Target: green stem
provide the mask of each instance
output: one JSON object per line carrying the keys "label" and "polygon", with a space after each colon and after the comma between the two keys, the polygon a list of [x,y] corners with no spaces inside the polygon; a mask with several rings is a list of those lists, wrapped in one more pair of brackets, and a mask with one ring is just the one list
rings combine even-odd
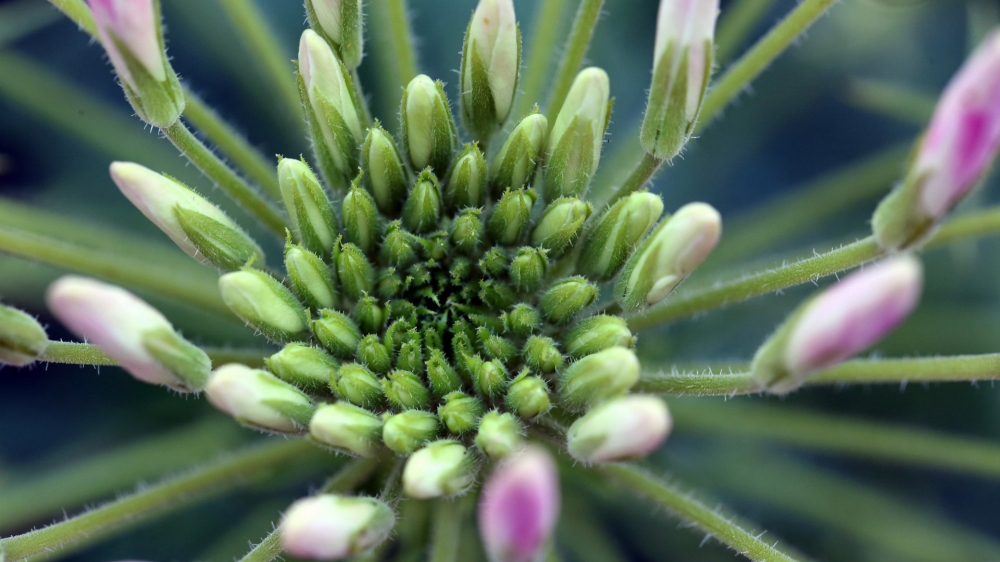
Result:
{"label": "green stem", "polygon": [[643,373],[633,390],[640,393],[659,394],[678,396],[730,396],[750,394],[764,391],[762,386],[750,372],[742,372],[721,374],[701,373],[661,373]]}
{"label": "green stem", "polygon": [[248,449],[178,477],[173,478],[72,518],[38,530],[0,540],[0,551],[8,562],[14,562],[39,554],[55,550],[95,535],[107,535],[124,526],[165,512],[171,508],[219,494],[240,485],[249,484],[316,449],[306,440],[273,441]]}
{"label": "green stem", "polygon": [[529,55],[520,84],[521,91],[516,110],[512,113],[514,118],[519,118],[529,112],[542,95],[546,80],[551,74],[550,65],[561,27],[558,23],[562,21],[562,16],[567,0],[540,0],[536,8],[531,38],[527,45]]}
{"label": "green stem", "polygon": [[410,23],[407,4],[406,0],[384,0],[388,11],[392,49],[396,64],[398,76],[397,82],[404,87],[418,73],[412,29]]}
{"label": "green stem", "polygon": [[968,212],[958,216],[944,224],[938,229],[927,243],[925,248],[932,249],[959,241],[998,235],[1000,231],[1000,207],[996,207]]}
{"label": "green stem", "polygon": [[285,220],[278,211],[251,186],[231,169],[194,135],[179,119],[172,125],[162,130],[165,135],[191,163],[223,190],[226,194],[259,220],[277,235],[284,236],[286,227]]}
{"label": "green stem", "polygon": [[850,81],[846,94],[846,101],[857,108],[898,120],[902,122],[922,127],[926,125],[935,107],[936,100],[934,96],[880,80],[856,78]]}
{"label": "green stem", "polygon": [[191,272],[149,261],[102,251],[12,228],[0,226],[0,251],[79,272],[133,288],[146,291],[197,307],[217,312],[227,317],[231,317],[231,312],[222,300],[214,277],[207,273],[195,275]]}
{"label": "green stem", "polygon": [[458,558],[459,547],[461,536],[462,524],[468,505],[468,497],[457,500],[438,500],[435,505],[432,526],[432,533],[430,549],[429,562],[456,562]]}
{"label": "green stem", "polygon": [[51,4],[73,21],[76,25],[93,37],[97,38],[97,29],[89,8],[83,0],[49,0]]}
{"label": "green stem", "polygon": [[370,127],[373,121],[372,114],[356,67],[350,70],[351,83],[356,97],[360,106],[361,116],[363,120],[363,126],[366,128]]}
{"label": "green stem", "polygon": [[619,187],[603,205],[597,205],[597,208],[602,208],[607,205],[610,205],[622,198],[645,187],[660,168],[665,161],[654,156],[648,153],[643,152],[642,158],[625,181]]}
{"label": "green stem", "polygon": [[575,17],[566,45],[563,50],[563,56],[555,75],[548,102],[547,114],[550,130],[555,121],[587,52],[604,0],[582,0]]}
{"label": "green stem", "polygon": [[729,5],[722,13],[716,33],[715,48],[715,58],[718,64],[728,62],[760,23],[763,18],[775,4],[775,0],[737,0]]}
{"label": "green stem", "polygon": [[730,518],[696,499],[689,493],[682,490],[674,483],[664,482],[655,478],[644,470],[632,465],[622,464],[612,464],[599,467],[595,469],[660,506],[741,554],[752,560],[760,562],[795,562],[793,558],[762,541],[759,534],[750,532],[733,522]]}
{"label": "green stem", "polygon": [[[74,342],[50,341],[45,351],[38,360],[42,362],[62,364],[70,364],[92,366],[117,366],[117,362],[106,354],[99,348],[91,344]],[[216,367],[228,363],[239,363],[254,367],[262,367],[268,352],[254,349],[242,350],[219,348],[202,348],[212,360],[212,364]]]}

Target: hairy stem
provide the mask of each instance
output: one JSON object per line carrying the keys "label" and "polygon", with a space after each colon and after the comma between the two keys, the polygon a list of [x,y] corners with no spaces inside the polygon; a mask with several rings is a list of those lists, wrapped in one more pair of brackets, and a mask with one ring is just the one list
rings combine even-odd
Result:
{"label": "hairy stem", "polygon": [[730,60],[775,4],[775,0],[737,0],[731,4],[722,12],[716,33],[716,41],[715,58],[717,62],[724,63]]}
{"label": "hairy stem", "polygon": [[392,51],[397,68],[397,83],[404,87],[418,72],[416,57],[416,50],[406,0],[385,0],[385,8],[388,14],[389,22],[389,37],[391,41]]}
{"label": "hairy stem", "polygon": [[[91,344],[73,342],[51,341],[43,354],[38,360],[42,362],[62,364],[71,364],[89,366],[117,366],[117,362],[106,354],[99,348]],[[253,367],[262,367],[265,359],[269,352],[255,349],[240,350],[236,349],[214,348],[202,348],[211,359],[213,366],[217,367],[227,363],[239,363]]]}
{"label": "hairy stem", "polygon": [[928,242],[925,247],[931,249],[953,243],[958,241],[974,239],[990,236],[994,236],[1000,233],[1000,206],[968,212],[958,216],[944,224],[937,230]]}
{"label": "hairy stem", "polygon": [[529,53],[520,82],[521,91],[516,110],[512,115],[515,119],[527,114],[541,97],[547,79],[551,74],[550,62],[555,51],[559,33],[561,26],[557,24],[562,21],[562,16],[567,0],[542,0],[537,4],[531,38],[527,45]]}
{"label": "hairy stem", "polygon": [[582,0],[574,20],[566,45],[563,50],[563,56],[555,75],[548,102],[547,114],[550,130],[553,125],[569,91],[586,54],[603,5],[603,0]]}
{"label": "hairy stem", "polygon": [[457,500],[439,500],[435,503],[432,524],[432,532],[429,558],[429,562],[456,562],[458,558],[458,551],[461,535],[461,524],[468,508],[468,497]]}
{"label": "hairy stem", "polygon": [[610,205],[624,197],[643,188],[652,178],[660,168],[664,161],[648,153],[643,152],[642,158],[627,178],[610,197],[604,205],[596,205],[599,209],[606,205]]}

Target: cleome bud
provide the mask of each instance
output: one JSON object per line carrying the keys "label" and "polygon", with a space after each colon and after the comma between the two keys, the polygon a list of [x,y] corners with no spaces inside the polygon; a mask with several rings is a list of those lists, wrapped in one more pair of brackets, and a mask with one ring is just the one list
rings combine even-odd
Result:
{"label": "cleome bud", "polygon": [[316,347],[300,343],[293,343],[286,346],[265,360],[268,369],[280,379],[306,391],[313,393],[322,393],[327,391],[335,380],[334,376],[339,366],[336,360],[324,351]]}
{"label": "cleome bud", "polygon": [[541,325],[541,315],[537,308],[525,303],[518,303],[509,311],[502,314],[501,318],[505,330],[518,336],[527,337],[537,330]]}
{"label": "cleome bud", "polygon": [[330,309],[319,310],[320,318],[311,322],[313,331],[317,338],[324,347],[337,357],[350,358],[354,355],[362,336],[360,329],[354,321],[343,313]]}
{"label": "cleome bud", "polygon": [[427,376],[431,390],[438,396],[445,396],[462,388],[462,381],[451,365],[442,351],[431,347],[428,351],[429,358],[425,361]]}
{"label": "cleome bud", "polygon": [[410,497],[418,499],[428,499],[445,496],[456,496],[465,492],[474,484],[476,469],[474,455],[459,442],[450,440],[440,440],[431,443],[415,452],[407,461],[402,476],[404,492]]}
{"label": "cleome bud", "polygon": [[[164,316],[144,301],[124,289],[88,278],[73,276],[64,276],[51,285],[47,293],[47,303],[54,315],[73,333],[97,346],[134,377],[144,382],[167,386],[182,392],[199,391],[204,387],[211,371],[211,361],[205,353],[179,335]],[[47,341],[44,331],[37,332],[30,322],[18,316],[3,313],[0,317],[0,349],[7,346],[5,333],[20,326],[19,337],[27,343],[26,351],[46,347],[39,342]]]}
{"label": "cleome bud", "polygon": [[507,406],[521,417],[527,419],[532,419],[547,412],[551,406],[550,396],[547,384],[540,376],[528,376],[529,371],[525,370],[522,374],[517,377],[508,388],[505,400]]}
{"label": "cleome bud", "polygon": [[265,371],[253,369],[242,364],[227,364],[215,370],[210,377],[205,389],[209,401],[218,409],[232,416],[240,423],[263,430],[285,433],[300,433],[309,423],[315,409],[308,396],[293,386]]}
{"label": "cleome bud", "polygon": [[317,408],[309,423],[310,438],[320,443],[361,457],[370,458],[375,456],[380,448],[383,422],[378,416],[364,409],[345,402],[339,402],[332,404],[323,404]]}
{"label": "cleome bud", "polygon": [[335,257],[337,275],[346,296],[353,301],[358,301],[374,290],[375,274],[374,268],[361,249],[354,244],[338,242],[339,250]]}
{"label": "cleome bud", "polygon": [[[376,498],[352,497],[329,494],[323,494],[298,500],[286,510],[279,528],[282,548],[294,557],[319,560],[336,560],[363,555],[385,541],[395,525],[395,515],[391,507]],[[321,0],[312,0],[317,3]]]}
{"label": "cleome bud", "polygon": [[475,253],[483,234],[484,226],[480,217],[481,210],[477,208],[468,208],[461,211],[451,224],[450,231],[450,239],[452,243],[458,250],[467,255],[470,255]]}
{"label": "cleome bud", "polygon": [[264,262],[263,251],[245,232],[220,209],[193,190],[175,180],[135,163],[125,162],[113,162],[110,167],[110,173],[114,182],[124,195],[151,221],[165,233],[178,247],[201,263],[214,266],[224,271],[238,270],[251,261]]}
{"label": "cleome bud", "polygon": [[884,261],[879,265],[855,272],[801,305],[755,354],[751,370],[762,386],[775,393],[787,393],[797,388],[815,371],[833,366],[853,356],[881,339],[903,321],[917,305],[922,288],[922,269],[919,261],[913,257],[903,256]]}
{"label": "cleome bud", "polygon": [[310,26],[324,37],[330,44],[348,69],[355,69],[360,65],[363,57],[363,23],[362,0],[307,0],[305,4]]}
{"label": "cleome bud", "polygon": [[719,0],[660,0],[654,51],[653,75],[649,92],[648,103],[639,139],[646,152],[662,160],[669,160],[678,154],[693,132],[712,69],[715,24],[719,11]]}
{"label": "cleome bud", "polygon": [[632,336],[625,319],[618,316],[597,315],[580,322],[571,328],[565,337],[565,346],[568,354],[572,357],[577,359],[614,347],[620,347],[629,348],[633,347],[636,338]]}
{"label": "cleome bud", "polygon": [[401,221],[393,221],[387,225],[386,233],[381,244],[380,257],[392,267],[401,268],[407,268],[418,260],[416,237],[402,229]]}
{"label": "cleome bud", "polygon": [[597,225],[582,243],[583,250],[578,263],[579,271],[589,278],[599,282],[608,280],[615,276],[632,254],[642,240],[658,221],[663,211],[663,202],[659,196],[645,191],[631,194],[615,203],[599,220]]}
{"label": "cleome bud", "polygon": [[378,212],[373,197],[365,190],[358,187],[361,179],[359,175],[342,202],[342,219],[344,227],[344,240],[358,246],[365,254],[370,254],[376,249],[377,243],[381,238],[381,230]]}
{"label": "cleome bud", "polygon": [[364,296],[358,302],[353,312],[353,316],[363,334],[377,334],[383,326],[385,321],[385,312],[377,299],[371,296]]}
{"label": "cleome bud", "polygon": [[437,412],[438,416],[450,432],[456,434],[462,434],[476,429],[483,412],[483,405],[479,398],[455,391],[444,396],[444,403],[439,406]]}
{"label": "cleome bud", "polygon": [[410,455],[422,447],[437,435],[439,428],[438,418],[432,413],[421,410],[406,410],[400,413],[386,417],[382,436],[384,442],[388,448],[401,455]]}
{"label": "cleome bud", "polygon": [[510,277],[515,289],[523,293],[531,293],[538,289],[544,282],[548,267],[547,250],[530,247],[522,247],[513,257],[509,270]]}
{"label": "cleome bud", "polygon": [[478,362],[475,370],[471,372],[475,390],[480,394],[491,397],[496,397],[501,396],[504,392],[508,383],[509,377],[504,364],[497,360]]}
{"label": "cleome bud", "polygon": [[626,264],[615,288],[616,295],[625,310],[633,310],[657,304],[668,296],[708,255],[715,247],[721,235],[721,216],[712,206],[702,203],[693,203],[681,207],[673,216],[663,220],[660,225],[640,246]]}
{"label": "cleome bud", "polygon": [[360,407],[372,408],[382,404],[384,393],[380,379],[364,366],[356,363],[349,363],[343,365],[338,369],[334,378],[331,383],[338,396]]}
{"label": "cleome bud", "polygon": [[428,407],[431,402],[430,392],[418,376],[409,371],[401,370],[394,370],[386,378],[381,381],[385,393],[391,405],[398,409],[423,409]]}
{"label": "cleome bud", "polygon": [[316,176],[304,161],[281,157],[277,166],[279,184],[285,208],[287,208],[295,237],[305,248],[326,259],[331,255],[338,231],[332,206],[328,196]]}
{"label": "cleome bud", "polygon": [[533,113],[522,119],[510,134],[495,157],[490,168],[490,180],[491,192],[494,197],[499,197],[507,190],[530,186],[542,156],[548,127],[548,122],[544,115],[540,114],[536,106]]}
{"label": "cleome bud", "polygon": [[385,374],[391,369],[391,359],[387,348],[381,342],[376,335],[370,334],[361,339],[357,349],[356,355],[359,362],[375,373],[380,374]]}
{"label": "cleome bud", "polygon": [[400,111],[404,144],[408,152],[409,160],[414,170],[423,170],[429,166],[438,177],[445,177],[450,161],[460,142],[442,82],[433,80],[422,74],[413,78],[404,90]]}
{"label": "cleome bud", "polygon": [[576,77],[549,134],[547,151],[548,159],[544,179],[544,194],[546,202],[551,202],[561,197],[583,195],[588,187],[591,177],[598,168],[604,135],[610,118],[611,106],[609,99],[609,80],[604,70],[594,67],[583,69]]}
{"label": "cleome bud", "polygon": [[599,405],[573,423],[567,433],[567,448],[572,457],[583,463],[624,461],[642,457],[659,447],[669,434],[672,427],[672,420],[664,401],[659,397],[647,395],[628,395]]}
{"label": "cleome bud", "polygon": [[362,167],[367,185],[381,211],[390,216],[396,216],[406,196],[407,186],[406,172],[394,140],[377,120],[369,130],[361,150]]}
{"label": "cleome bud", "polygon": [[482,205],[486,189],[487,169],[484,156],[477,142],[466,144],[463,150],[455,160],[448,175],[448,180],[445,190],[445,199],[450,209],[463,209],[467,207],[475,208]]}
{"label": "cleome bud", "polygon": [[45,351],[49,342],[46,332],[42,326],[31,316],[22,311],[8,306],[0,305],[0,366],[5,365],[20,367],[28,365],[36,361]]}
{"label": "cleome bud", "polygon": [[592,212],[592,205],[576,197],[565,197],[553,201],[546,209],[534,228],[531,235],[531,244],[549,250],[553,259],[562,255],[572,247],[577,237],[582,231],[584,224]]}
{"label": "cleome bud", "polygon": [[307,339],[309,326],[305,310],[289,289],[265,272],[253,269],[247,269],[222,275],[218,281],[223,301],[238,317],[270,340],[281,343]]}
{"label": "cleome bud", "polygon": [[510,112],[518,81],[521,41],[512,0],[480,0],[469,24],[465,38],[461,69],[462,94],[460,98],[461,113],[465,127],[471,132],[474,138],[486,140],[505,122]]}
{"label": "cleome bud", "polygon": [[507,190],[494,207],[487,222],[487,231],[496,242],[502,245],[517,245],[530,222],[531,211],[536,199],[536,192],[532,189],[519,188],[515,190]]}
{"label": "cleome bud", "polygon": [[314,309],[331,308],[336,304],[338,295],[334,286],[333,278],[329,267],[319,256],[299,245],[288,243],[285,249],[285,261],[286,271],[293,290],[297,297],[308,307]]}
{"label": "cleome bud", "polygon": [[622,347],[614,347],[585,357],[566,367],[561,374],[558,381],[558,391],[561,403],[570,410],[579,411],[624,394],[639,380],[640,364],[634,352]]}
{"label": "cleome bud", "polygon": [[402,213],[402,223],[409,231],[417,233],[425,233],[431,231],[437,226],[442,211],[441,193],[437,178],[429,169],[425,169],[419,176],[405,203]]}
{"label": "cleome bud", "polygon": [[561,367],[564,362],[564,358],[559,351],[555,341],[550,338],[539,336],[532,336],[527,339],[524,347],[523,354],[526,364],[534,370],[544,373],[552,373]]}
{"label": "cleome bud", "polygon": [[544,292],[539,302],[542,315],[550,321],[559,324],[568,322],[580,312],[594,302],[598,293],[598,287],[581,276],[574,276],[562,280],[554,284]]}
{"label": "cleome bud", "polygon": [[476,447],[492,460],[500,460],[522,449],[524,445],[524,428],[520,421],[510,413],[501,413],[494,410],[482,416],[475,441]]}

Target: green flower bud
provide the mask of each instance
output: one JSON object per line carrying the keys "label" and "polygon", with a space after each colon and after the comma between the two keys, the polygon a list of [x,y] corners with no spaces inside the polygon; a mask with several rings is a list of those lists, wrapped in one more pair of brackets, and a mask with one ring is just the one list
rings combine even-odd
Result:
{"label": "green flower bud", "polygon": [[501,2],[482,2],[478,5],[466,31],[461,68],[461,112],[464,126],[476,139],[488,139],[507,120],[517,88],[521,51],[521,42],[512,2]]}
{"label": "green flower bud", "polygon": [[480,422],[475,442],[476,446],[492,460],[500,460],[520,450],[524,444],[524,428],[520,421],[509,413],[501,413],[494,410],[484,415]]}
{"label": "green flower bud", "polygon": [[374,372],[381,375],[387,373],[391,368],[392,364],[388,349],[379,340],[378,335],[370,334],[363,338],[358,345],[356,356],[359,362]]}
{"label": "green flower bud", "polygon": [[243,424],[260,429],[285,433],[298,433],[308,425],[315,409],[308,396],[293,386],[265,371],[252,369],[240,364],[227,364],[212,372],[205,389],[208,399],[216,408],[227,413]]}
{"label": "green flower bud", "polygon": [[205,214],[178,205],[174,210],[177,220],[190,242],[207,261],[224,271],[235,271],[254,261],[263,260],[263,254],[259,247],[243,230]]}
{"label": "green flower bud", "polygon": [[419,176],[405,203],[402,213],[403,226],[416,233],[423,233],[431,231],[437,226],[441,213],[441,194],[437,179],[430,170],[425,169]]}
{"label": "green flower bud", "polygon": [[421,74],[412,79],[404,91],[401,107],[402,131],[410,162],[414,170],[422,170],[430,166],[435,174],[444,177],[453,154],[457,148],[459,140],[448,101],[441,81],[435,82],[425,75]]}
{"label": "green flower bud", "polygon": [[482,205],[486,189],[487,173],[487,168],[484,156],[477,143],[467,143],[463,150],[455,160],[448,175],[448,180],[445,186],[445,199],[450,209],[462,209],[468,207],[478,207]]}
{"label": "green flower bud", "polygon": [[397,368],[403,370],[412,372],[418,375],[422,373],[424,367],[421,343],[419,337],[415,337],[416,333],[411,333],[410,337],[400,345],[397,361]]}
{"label": "green flower bud", "polygon": [[375,284],[375,294],[380,298],[384,300],[392,299],[398,295],[402,289],[403,281],[394,268],[388,268],[382,271]]}
{"label": "green flower bud", "polygon": [[337,311],[329,309],[319,310],[320,318],[312,321],[312,329],[317,338],[324,347],[336,356],[344,358],[352,358],[357,348],[362,334],[356,323],[346,315]]}
{"label": "green flower bud", "polygon": [[427,257],[432,260],[439,261],[443,260],[448,255],[450,250],[448,233],[444,231],[437,231],[428,235]]}
{"label": "green flower bud", "polygon": [[339,366],[336,360],[324,351],[316,347],[300,343],[294,343],[286,346],[265,360],[268,369],[280,379],[308,392],[316,394],[323,393],[334,384],[336,372]]}
{"label": "green flower bud", "polygon": [[403,370],[394,370],[382,381],[383,389],[390,403],[398,409],[423,409],[429,406],[431,398],[429,391],[417,375],[411,372]]}
{"label": "green flower bud", "polygon": [[505,283],[501,283],[491,280],[481,281],[479,296],[481,300],[489,306],[496,310],[503,310],[509,308],[517,301],[517,297],[514,291]]}
{"label": "green flower bud", "polygon": [[427,377],[432,391],[438,396],[444,396],[451,392],[460,390],[462,386],[462,382],[458,375],[452,367],[442,351],[438,349],[432,348],[427,351],[429,356],[425,363],[427,371]]}
{"label": "green flower bud", "polygon": [[480,218],[481,210],[477,208],[463,209],[456,218],[452,221],[450,229],[450,239],[457,249],[466,254],[470,255],[475,253],[481,239],[483,232],[484,226]]}
{"label": "green flower bud", "polygon": [[502,319],[506,330],[518,336],[525,337],[530,335],[541,326],[541,313],[534,307],[524,303],[519,303],[514,306],[512,310],[503,314]]}
{"label": "green flower bud", "polygon": [[557,324],[568,322],[577,314],[592,303],[596,299],[598,292],[597,286],[588,282],[584,277],[574,276],[565,279],[556,283],[546,290],[540,299],[540,307],[543,317]]}
{"label": "green flower bud", "polygon": [[410,455],[422,447],[437,435],[439,428],[438,418],[432,413],[420,410],[407,410],[386,418],[383,428],[382,439],[388,448],[401,455]]}
{"label": "green flower bud", "polygon": [[531,185],[534,176],[541,159],[548,128],[548,120],[535,108],[534,112],[521,120],[508,137],[492,162],[490,169],[490,180],[491,192],[494,197],[499,197],[508,189],[514,190]]}
{"label": "green flower bud", "polygon": [[203,350],[189,342],[172,329],[150,330],[142,336],[142,344],[145,350],[165,369],[181,382],[175,388],[184,392],[194,389],[201,389],[207,380],[211,369],[211,360]]}
{"label": "green flower bud", "polygon": [[382,243],[380,253],[383,261],[396,268],[407,268],[418,260],[415,237],[403,230],[401,222],[394,221],[387,226],[386,234]]}
{"label": "green flower bud", "polygon": [[560,197],[582,195],[586,190],[594,173],[598,168],[604,135],[610,118],[609,85],[608,76],[602,69],[591,67],[583,70],[578,74],[562,106],[549,134],[547,151],[548,159],[544,180],[546,201],[553,201]]}
{"label": "green flower bud", "polygon": [[479,263],[480,269],[487,275],[494,278],[502,275],[508,268],[510,260],[506,252],[502,248],[494,247],[487,251]]}
{"label": "green flower bud", "polygon": [[362,166],[368,186],[380,210],[387,215],[396,216],[406,196],[407,184],[405,169],[395,143],[389,133],[383,129],[377,120],[369,131],[361,150]]}
{"label": "green flower bud", "polygon": [[504,193],[499,202],[495,205],[487,222],[487,231],[496,242],[503,245],[515,245],[519,242],[529,223],[532,208],[536,199],[535,190],[520,188],[515,190],[508,190]]}
{"label": "green flower bud", "polygon": [[21,367],[31,364],[39,358],[48,346],[49,340],[43,327],[31,316],[21,311],[8,306],[0,305],[0,365],[10,365],[16,367]]}
{"label": "green flower bud", "polygon": [[219,278],[219,287],[223,301],[241,319],[270,340],[283,343],[308,338],[308,322],[305,310],[289,289],[268,274],[258,270],[247,269],[225,274]]}
{"label": "green flower bud", "polygon": [[368,369],[362,365],[355,363],[349,363],[341,366],[336,373],[335,389],[338,396],[358,406],[369,408],[373,408],[381,404],[384,393],[380,380]]}
{"label": "green flower bud", "polygon": [[394,321],[385,332],[384,339],[384,344],[390,353],[394,355],[403,343],[410,339],[410,331],[413,330],[413,325],[405,319],[400,318]]}
{"label": "green flower bud", "polygon": [[375,414],[346,402],[336,402],[338,403],[321,405],[314,414],[309,424],[310,436],[317,442],[357,456],[368,458],[374,457],[379,451],[383,426],[382,420]]}
{"label": "green flower bud", "polygon": [[552,258],[561,256],[573,246],[577,237],[582,231],[584,224],[592,212],[592,205],[575,197],[564,197],[553,201],[547,208],[537,223],[531,235],[531,243],[536,246],[544,248],[552,252]]}
{"label": "green flower bud", "polygon": [[332,308],[337,302],[337,294],[330,269],[319,256],[299,245],[291,244],[286,244],[285,253],[285,262],[288,278],[297,297],[308,307],[313,309]]}
{"label": "green flower bud", "polygon": [[511,261],[510,270],[510,278],[515,288],[522,293],[531,293],[538,289],[544,282],[548,267],[547,250],[528,247],[522,247]]}
{"label": "green flower bud", "polygon": [[629,329],[626,320],[618,316],[598,315],[580,322],[570,329],[565,339],[565,346],[568,354],[572,357],[577,359],[613,347],[631,348],[635,344],[635,339]]}
{"label": "green flower bud", "polygon": [[597,281],[604,281],[612,278],[625,263],[642,240],[658,221],[663,210],[663,202],[659,196],[646,192],[632,194],[614,204],[600,219],[597,225],[582,244],[583,249],[578,265],[579,271],[588,277]]}
{"label": "green flower bud", "polygon": [[640,366],[635,353],[628,349],[620,347],[614,347],[583,358],[563,370],[558,382],[558,391],[560,400],[567,408],[578,411],[583,410],[609,399],[623,395],[638,381]]}
{"label": "green flower bud", "polygon": [[278,164],[278,178],[284,204],[287,209],[295,238],[306,248],[325,259],[329,258],[333,251],[337,236],[337,226],[333,209],[328,196],[316,176],[304,161],[282,158]]}
{"label": "green flower bud", "polygon": [[473,380],[476,392],[482,395],[490,397],[497,397],[503,394],[509,381],[509,377],[504,364],[497,360],[481,362],[473,373]]}
{"label": "green flower bud", "polygon": [[561,367],[564,362],[564,357],[559,351],[555,341],[548,337],[536,336],[530,336],[525,344],[523,354],[527,365],[537,371],[544,373],[552,373]]}
{"label": "green flower bud", "polygon": [[460,442],[449,440],[440,440],[429,444],[415,452],[407,461],[402,476],[404,492],[409,496],[418,499],[428,499],[445,496],[455,496],[465,492],[475,483],[476,465],[474,457]]}
{"label": "green flower bud", "polygon": [[551,407],[550,396],[547,384],[543,379],[537,376],[527,376],[529,371],[525,370],[522,374],[515,379],[508,389],[505,401],[508,407],[519,416],[526,419],[532,419],[548,411]]}
{"label": "green flower bud", "polygon": [[476,333],[481,347],[486,355],[503,363],[507,364],[513,360],[517,355],[517,347],[506,339],[492,334],[487,328],[479,327]]}
{"label": "green flower bud", "polygon": [[373,252],[380,237],[379,215],[373,198],[368,192],[358,187],[360,176],[359,176],[342,202],[342,218],[344,226],[344,239],[360,248],[364,253],[369,254]]}
{"label": "green flower bud", "polygon": [[374,289],[375,273],[374,268],[360,248],[351,243],[342,243],[335,258],[338,277],[344,292],[348,298],[355,301],[359,300]]}
{"label": "green flower bud", "polygon": [[453,392],[444,396],[444,403],[437,408],[438,416],[450,432],[456,434],[466,433],[476,428],[483,413],[483,404],[478,398],[467,395],[461,392]]}
{"label": "green flower bud", "polygon": [[322,35],[336,52],[348,69],[354,69],[360,65],[363,57],[363,17],[361,0],[306,0],[305,5],[310,27]]}

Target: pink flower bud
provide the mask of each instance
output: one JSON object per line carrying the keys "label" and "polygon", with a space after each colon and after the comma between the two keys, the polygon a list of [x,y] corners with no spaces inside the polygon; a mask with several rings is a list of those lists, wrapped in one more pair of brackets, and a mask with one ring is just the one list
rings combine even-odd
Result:
{"label": "pink flower bud", "polygon": [[567,433],[568,450],[573,457],[582,462],[612,462],[642,457],[658,448],[668,436],[672,427],[672,419],[664,401],[656,396],[642,395],[629,395],[605,403],[595,408],[572,424]]}
{"label": "pink flower bud", "polygon": [[[688,56],[687,67],[687,94],[685,100],[685,115],[688,122],[693,121],[699,108],[703,89],[707,80],[711,62],[711,52],[719,6],[718,0],[661,0],[658,11],[657,26],[654,50],[654,68],[666,62],[675,68],[670,77],[672,83],[679,78],[675,74],[684,55]],[[671,59],[663,59],[667,55]]]}
{"label": "pink flower bud", "polygon": [[138,61],[156,81],[164,81],[167,76],[158,35],[158,23],[152,0],[88,0],[101,41],[117,73],[128,85],[134,91],[139,89],[128,68],[125,56],[119,49],[121,47],[127,50],[127,54]]}
{"label": "pink flower bud", "polygon": [[375,498],[351,497],[326,494],[299,500],[291,505],[285,515],[280,528],[282,544],[287,552],[295,557],[318,560],[338,560],[362,554],[384,541],[392,530],[395,522],[395,515],[389,506]]}
{"label": "pink flower bud", "polygon": [[556,523],[559,507],[559,482],[556,468],[548,452],[532,445],[499,466],[485,483],[479,507],[478,521],[481,537],[492,562],[530,562],[537,559]]}

